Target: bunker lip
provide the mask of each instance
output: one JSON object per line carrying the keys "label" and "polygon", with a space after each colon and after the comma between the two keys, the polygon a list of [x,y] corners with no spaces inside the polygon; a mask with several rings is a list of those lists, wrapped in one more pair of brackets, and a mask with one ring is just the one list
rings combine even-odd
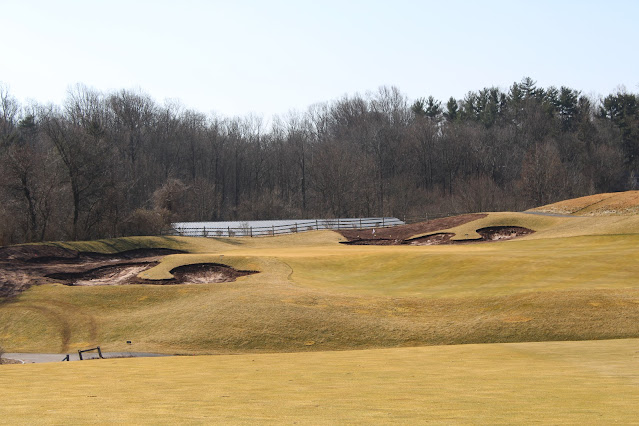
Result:
{"label": "bunker lip", "polygon": [[[166,255],[185,252],[168,249],[139,249],[112,254],[106,254],[75,251],[48,245],[25,245],[0,248],[0,302],[18,295],[34,285],[59,283],[71,286],[145,284],[178,284],[233,281],[239,276],[246,275],[255,271],[237,271],[229,266],[216,264],[212,268],[200,267],[200,277],[195,270],[189,272],[188,278],[178,278],[170,280],[147,280],[136,277],[139,273],[156,265]],[[178,275],[181,270],[177,268]]]}

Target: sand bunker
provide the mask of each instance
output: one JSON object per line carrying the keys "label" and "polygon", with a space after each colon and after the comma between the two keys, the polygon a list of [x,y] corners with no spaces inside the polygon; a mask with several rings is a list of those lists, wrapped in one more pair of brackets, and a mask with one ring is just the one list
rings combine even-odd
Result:
{"label": "sand bunker", "polygon": [[0,248],[0,298],[11,297],[21,293],[33,285],[59,283],[70,286],[91,286],[145,284],[192,284],[230,282],[241,276],[257,272],[255,271],[238,271],[229,266],[214,263],[181,266],[171,271],[175,278],[168,280],[145,280],[137,277],[141,272],[158,264],[163,256],[184,252],[167,249],[139,249],[115,254],[81,253],[66,249],[43,245],[31,245]]}
{"label": "sand bunker", "polygon": [[63,273],[55,273],[46,275],[46,277],[62,281],[65,285],[76,286],[116,285],[121,285],[138,283],[143,280],[137,279],[137,275],[143,271],[157,264],[157,262],[122,264],[105,266],[89,270],[85,272]]}
{"label": "sand bunker", "polygon": [[83,272],[47,274],[47,277],[62,281],[64,285],[76,286],[118,285],[145,284],[167,285],[172,284],[196,284],[230,282],[235,281],[237,277],[256,273],[256,271],[240,271],[226,265],[211,263],[204,263],[181,266],[170,271],[175,278],[166,280],[145,280],[137,277],[141,272],[154,266],[158,262],[137,262],[133,263],[103,266]]}
{"label": "sand bunker", "polygon": [[210,263],[200,263],[202,264],[183,265],[170,271],[174,276],[174,280],[168,280],[170,283],[181,284],[218,283],[235,281],[238,276],[239,277],[256,273],[259,271],[238,270],[226,265]]}
{"label": "sand bunker", "polygon": [[507,240],[527,235],[534,233],[534,231],[530,229],[522,227],[514,226],[496,226],[492,227],[488,227],[479,229],[476,232],[481,235],[483,241],[488,241]]}
{"label": "sand bunker", "polygon": [[476,239],[452,240],[455,234],[443,232],[411,238],[403,239],[385,239],[381,238],[373,239],[355,239],[351,241],[342,242],[342,244],[353,245],[432,245],[455,244],[463,244],[483,242],[487,242],[512,239],[531,234],[533,230],[527,228],[514,226],[495,226],[482,228],[476,231],[482,238]]}

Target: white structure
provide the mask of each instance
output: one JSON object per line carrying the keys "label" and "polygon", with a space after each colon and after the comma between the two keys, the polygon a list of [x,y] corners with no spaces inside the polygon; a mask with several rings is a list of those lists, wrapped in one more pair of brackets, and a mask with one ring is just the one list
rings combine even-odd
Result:
{"label": "white structure", "polygon": [[377,218],[367,218],[311,219],[289,220],[243,221],[219,222],[180,222],[172,223],[171,235],[208,237],[259,236],[276,235],[324,229],[355,229],[389,227],[406,224],[402,221],[393,217],[381,217]]}

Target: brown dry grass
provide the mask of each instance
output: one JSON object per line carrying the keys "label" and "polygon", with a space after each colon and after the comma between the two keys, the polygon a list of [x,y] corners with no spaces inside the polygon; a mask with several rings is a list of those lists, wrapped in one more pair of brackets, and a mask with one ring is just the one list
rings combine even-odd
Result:
{"label": "brown dry grass", "polygon": [[[531,291],[497,296],[478,296],[476,292],[468,296],[442,297],[391,297],[370,294],[366,291],[341,293],[336,291],[297,285],[295,281],[279,280],[291,274],[288,266],[280,260],[244,260],[269,271],[230,283],[162,287],[154,286],[90,287],[39,286],[26,292],[15,302],[0,308],[0,337],[13,352],[65,352],[96,345],[110,351],[128,350],[178,353],[283,352],[490,342],[602,339],[639,336],[639,290],[635,288],[568,288],[564,290]],[[133,347],[126,344],[127,340],[133,340]]]}
{"label": "brown dry grass", "polygon": [[[234,239],[175,238],[170,242],[193,253],[167,256],[157,267],[144,272],[145,278],[167,279],[175,266],[205,262],[224,263],[237,269],[262,271],[234,282],[177,286],[71,287],[52,285],[36,286],[0,308],[0,343],[13,352],[64,352],[98,344],[108,351],[127,350],[188,353],[285,352],[484,342],[603,339],[639,336],[638,240],[639,224],[636,217],[546,217],[527,214],[491,213],[487,217],[463,226],[479,227],[498,224],[522,224],[539,232],[516,241],[440,247],[378,246],[346,246],[338,243],[344,238],[333,232],[325,231],[270,238]],[[133,347],[126,346],[126,340],[133,340]]]}
{"label": "brown dry grass", "polygon": [[636,352],[639,340],[632,340],[444,346],[436,347],[306,353],[104,360],[84,362],[2,366],[0,380],[3,397],[0,407],[1,422],[12,424],[75,424],[98,423],[139,424],[384,424],[535,424],[634,424],[639,416],[639,365]]}
{"label": "brown dry grass", "polygon": [[616,193],[605,193],[566,200],[528,210],[535,212],[543,212],[561,214],[569,214],[581,216],[633,215],[639,214],[639,191],[628,191]]}

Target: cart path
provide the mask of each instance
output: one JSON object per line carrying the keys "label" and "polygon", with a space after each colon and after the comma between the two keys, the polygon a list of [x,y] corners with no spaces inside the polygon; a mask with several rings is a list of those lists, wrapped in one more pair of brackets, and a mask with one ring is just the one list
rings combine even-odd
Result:
{"label": "cart path", "polygon": [[[24,364],[54,362],[61,362],[68,354],[32,353],[4,353],[2,357],[5,359],[10,359],[20,361]],[[112,358],[146,357],[160,357],[171,356],[173,355],[141,352],[103,352],[102,354],[105,359]],[[84,360],[99,358],[97,352],[87,352],[82,355]],[[73,353],[69,353],[69,357],[70,361],[79,361],[79,356],[77,352]]]}

